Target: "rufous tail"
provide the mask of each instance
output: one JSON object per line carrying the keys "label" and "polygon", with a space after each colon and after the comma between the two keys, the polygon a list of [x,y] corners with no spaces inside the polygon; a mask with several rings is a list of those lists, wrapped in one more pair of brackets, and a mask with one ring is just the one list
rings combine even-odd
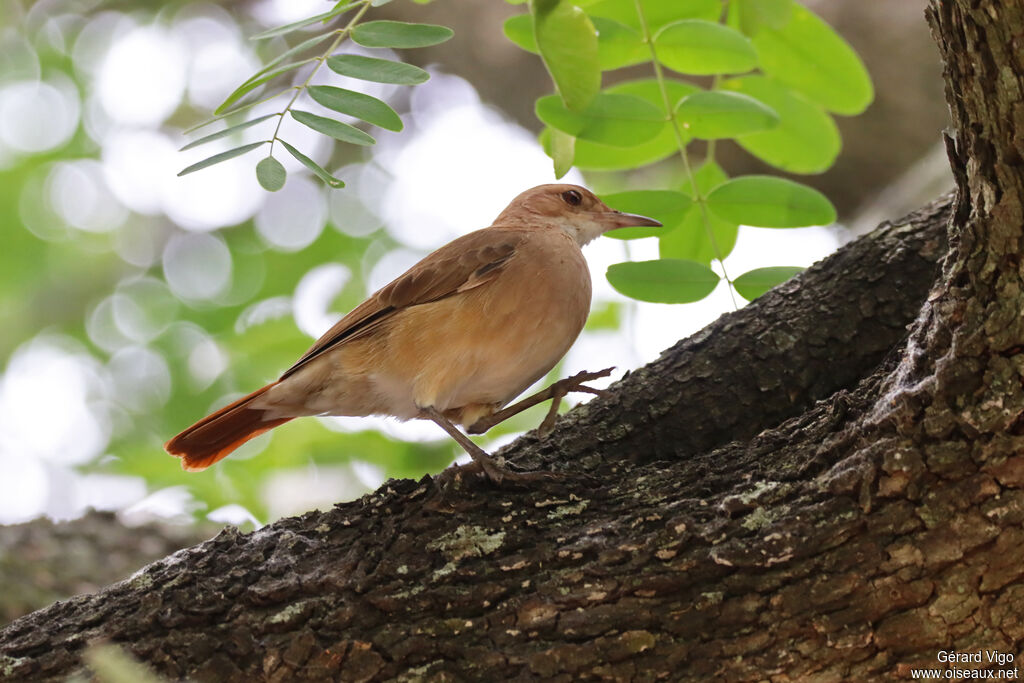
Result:
{"label": "rufous tail", "polygon": [[246,442],[267,431],[292,419],[288,417],[265,420],[266,410],[250,407],[249,403],[275,385],[270,384],[204,418],[168,441],[164,447],[167,452],[181,458],[183,468],[188,471],[200,471],[222,459]]}

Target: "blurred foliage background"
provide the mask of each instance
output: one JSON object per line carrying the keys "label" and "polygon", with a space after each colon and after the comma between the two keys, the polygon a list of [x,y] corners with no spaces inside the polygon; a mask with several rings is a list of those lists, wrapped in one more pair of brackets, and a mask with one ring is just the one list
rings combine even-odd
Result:
{"label": "blurred foliage background", "polygon": [[[207,412],[279,376],[335,318],[434,248],[460,234],[486,225],[519,190],[554,178],[538,142],[532,101],[552,88],[540,62],[503,38],[502,22],[522,10],[500,1],[439,0],[426,6],[400,0],[379,9],[380,17],[451,25],[455,39],[402,57],[431,71],[432,80],[414,89],[382,86],[372,93],[402,113],[408,127],[401,133],[380,132],[374,149],[334,146],[296,125],[287,138],[348,183],[344,191],[329,190],[288,159],[289,184],[273,195],[258,187],[248,156],[178,179],[176,172],[210,152],[180,153],[185,129],[206,117],[236,85],[287,44],[246,38],[271,26],[324,11],[324,0],[150,3],[139,0],[4,0],[0,38],[0,316],[0,524],[37,516],[74,517],[91,506],[137,514],[258,523],[360,494],[388,477],[417,476],[444,468],[459,452],[433,425],[373,419],[313,419],[291,422],[201,474],[187,474],[160,447],[165,440]],[[886,0],[875,3],[809,3],[855,45],[876,81],[877,98],[865,116],[841,121],[847,151],[829,173],[803,180],[827,193],[851,227],[865,211],[893,216],[927,198],[946,181],[932,148],[945,121],[938,66],[921,14],[925,1]],[[673,309],[623,300],[599,277],[608,263],[642,255],[643,246],[603,240],[588,251],[595,277],[595,309],[586,333],[558,373],[617,364],[621,371],[636,366],[729,307],[727,296]],[[808,265],[850,235],[816,228],[772,244]],[[490,449],[540,422],[536,411],[498,428],[481,443]],[[737,148],[722,146],[718,160],[737,172],[761,172],[760,164]],[[765,243],[750,239],[748,251],[730,257],[757,265]],[[567,178],[606,188],[620,181],[604,173]],[[893,182],[904,188],[895,196],[878,193]],[[652,183],[664,170],[646,170]]]}

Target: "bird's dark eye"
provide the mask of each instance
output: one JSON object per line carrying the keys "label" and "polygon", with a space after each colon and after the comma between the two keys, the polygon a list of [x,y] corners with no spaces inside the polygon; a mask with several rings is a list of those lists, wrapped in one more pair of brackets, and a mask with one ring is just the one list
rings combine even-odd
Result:
{"label": "bird's dark eye", "polygon": [[562,199],[568,204],[572,206],[579,206],[582,201],[582,195],[576,190],[569,190],[562,193]]}

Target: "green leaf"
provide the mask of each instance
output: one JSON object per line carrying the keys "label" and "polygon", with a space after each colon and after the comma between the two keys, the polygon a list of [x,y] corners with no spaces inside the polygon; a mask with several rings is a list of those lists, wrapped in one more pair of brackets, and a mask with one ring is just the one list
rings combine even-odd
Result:
{"label": "green leaf", "polygon": [[231,106],[245,95],[260,86],[287,72],[302,66],[314,60],[312,59],[308,59],[297,62],[289,63],[246,81],[230,94],[226,99],[215,111],[215,115],[220,115],[226,112]]}
{"label": "green leaf", "polygon": [[354,91],[331,86],[317,86],[308,86],[308,91],[312,99],[323,106],[340,113],[349,115],[385,129],[393,131],[402,131],[403,125],[400,117],[392,108],[382,101],[374,97]]}
{"label": "green leaf", "polygon": [[292,109],[291,114],[294,119],[312,129],[341,141],[359,145],[372,145],[376,142],[373,137],[353,126],[325,117],[313,114],[305,111]]}
{"label": "green leaf", "polygon": [[[632,169],[661,160],[679,152],[679,145],[671,126],[666,125],[662,131],[650,141],[637,146],[625,148],[611,146],[584,140],[577,140],[575,150],[575,166],[583,169],[606,170]],[[667,120],[664,102],[658,82],[654,79],[641,79],[618,84],[605,91],[612,94],[629,94],[645,99],[658,109]],[[665,84],[669,97],[669,102],[673,104],[683,97],[698,90],[695,86],[672,79],[666,79]],[[541,141],[547,149],[546,137],[542,132]],[[690,139],[684,131],[683,144]]]}
{"label": "green leaf", "polygon": [[425,47],[442,43],[453,37],[453,31],[449,28],[440,25],[403,22],[387,20],[377,20],[357,25],[351,32],[351,37],[354,42],[365,47],[378,47],[405,49]]}
{"label": "green leaf", "polygon": [[[661,235],[659,241],[659,255],[663,258],[674,258],[692,260],[708,264],[715,259],[725,259],[734,248],[738,234],[738,224],[720,218],[695,203],[686,213],[678,225]],[[701,195],[706,197],[711,190],[728,180],[727,173],[716,163],[712,161],[705,163],[694,172],[694,179]],[[686,182],[683,187],[683,191],[691,195],[695,194],[693,184]]]}
{"label": "green leaf", "polygon": [[[685,215],[678,225],[659,238],[659,257],[664,258],[693,260],[701,263],[710,264],[713,260],[726,258],[732,251],[737,240],[739,226],[735,222],[727,221],[708,211],[702,211],[700,206],[694,205]],[[709,226],[711,234],[709,238]]]}
{"label": "green leaf", "polygon": [[836,218],[836,211],[827,198],[815,189],[786,179],[770,176],[752,175],[735,178],[720,185],[709,193],[707,200],[708,208],[723,219],[750,226],[776,228],[800,227],[831,224]]}
{"label": "green leaf", "polygon": [[269,156],[260,161],[256,167],[256,173],[259,184],[267,191],[275,192],[281,189],[285,185],[287,175],[284,166],[275,157]]}
{"label": "green leaf", "polygon": [[795,173],[819,173],[829,168],[837,157],[841,148],[841,136],[832,118],[819,106],[808,101],[771,77],[755,75],[725,81],[720,84],[721,88],[749,95],[766,104],[778,113],[780,121],[778,126],[768,131],[741,136],[736,141],[739,145],[758,158],[783,170]]}
{"label": "green leaf", "polygon": [[873,98],[873,89],[869,74],[854,50],[826,23],[809,10],[796,3],[791,3],[792,7],[789,21],[779,29],[764,24],[752,38],[758,54],[762,71],[830,111],[846,115],[859,114],[870,104]]}
{"label": "green leaf", "polygon": [[[601,71],[612,70],[649,61],[650,55],[639,31],[614,20],[601,17],[593,17],[592,22],[598,35],[598,61]],[[508,18],[503,25],[503,31],[508,39],[522,49],[534,54],[540,54],[534,35],[531,15],[523,14]]]}
{"label": "green leaf", "polygon": [[610,207],[624,212],[645,215],[660,221],[663,227],[629,227],[616,229],[606,233],[606,236],[618,239],[635,239],[661,235],[680,222],[694,202],[689,195],[679,192],[667,190],[638,190],[602,195],[601,199]]}
{"label": "green leaf", "polygon": [[510,41],[525,51],[535,54],[540,54],[533,31],[533,20],[531,14],[526,13],[509,17],[503,24],[503,32]]}
{"label": "green leaf", "polygon": [[601,74],[599,63],[596,31],[590,19],[584,12],[567,0],[531,0],[530,5],[536,44],[546,67],[566,107],[573,111],[582,111],[590,104],[600,90]]}
{"label": "green leaf", "polygon": [[233,134],[262,122],[276,116],[281,116],[277,113],[266,115],[238,124],[226,128],[193,141],[180,148],[181,152],[201,145]]}
{"label": "green leaf", "polygon": [[777,285],[788,280],[805,269],[801,267],[783,266],[759,268],[749,271],[734,279],[733,284],[737,292],[748,301],[752,301]]}
{"label": "green leaf", "polygon": [[601,17],[593,17],[592,22],[598,33],[598,59],[601,70],[612,70],[646,62],[650,60],[650,52],[639,31],[614,20]]}
{"label": "green leaf", "polygon": [[572,167],[573,163],[576,138],[571,135],[555,129],[550,129],[550,134],[551,148],[550,155],[553,161],[554,171],[556,178],[561,179]]}
{"label": "green leaf", "polygon": [[676,115],[684,129],[695,138],[704,139],[715,139],[730,138],[745,134],[768,129],[778,125],[779,117],[770,107],[747,95],[725,91],[700,91],[683,98],[676,107]]}
{"label": "green leaf", "polygon": [[340,188],[344,187],[344,182],[329,173],[310,158],[300,152],[291,145],[283,140],[279,141],[291,155],[331,187],[336,188]]}
{"label": "green leaf", "polygon": [[330,56],[327,60],[327,64],[330,69],[341,75],[373,82],[406,85],[416,85],[427,81],[430,76],[426,71],[418,67],[400,62],[350,54]]}
{"label": "green leaf", "polygon": [[253,40],[260,40],[286,34],[318,22],[323,22],[333,17],[340,15],[350,7],[353,3],[340,3],[329,11],[284,25],[276,27],[255,35],[250,38]]}
{"label": "green leaf", "polygon": [[618,263],[610,266],[607,271],[607,279],[618,292],[638,300],[660,303],[688,303],[701,300],[711,293],[717,285],[720,278],[706,265],[691,261],[671,259],[661,259],[651,261]]}
{"label": "green leaf", "polygon": [[577,112],[569,110],[558,96],[550,95],[538,99],[535,107],[538,118],[547,125],[581,139],[622,147],[626,147],[641,144],[655,138],[663,129],[668,127],[666,118],[656,106],[637,96],[621,94],[599,93],[583,111]]}
{"label": "green leaf", "polygon": [[668,24],[654,36],[654,42],[659,61],[670,69],[684,74],[705,75],[747,72],[757,66],[758,55],[749,39],[739,32],[726,26],[702,20],[690,19]]}
{"label": "green leaf", "polygon": [[[651,31],[655,32],[666,24],[683,19],[700,19],[716,23],[722,14],[722,4],[721,0],[662,0],[641,0],[640,4],[643,10],[645,22]],[[582,8],[592,17],[602,17],[614,20],[637,30],[641,29],[641,23],[637,13],[635,0],[577,0],[576,4]]]}
{"label": "green leaf", "polygon": [[268,143],[268,141],[261,141],[242,146],[216,154],[201,161],[187,167],[177,174],[179,177],[245,154],[259,147]]}
{"label": "green leaf", "polygon": [[739,24],[743,32],[749,36],[755,35],[762,25],[778,29],[784,26],[790,19],[792,8],[792,0],[734,0],[734,4],[737,8],[739,13]]}

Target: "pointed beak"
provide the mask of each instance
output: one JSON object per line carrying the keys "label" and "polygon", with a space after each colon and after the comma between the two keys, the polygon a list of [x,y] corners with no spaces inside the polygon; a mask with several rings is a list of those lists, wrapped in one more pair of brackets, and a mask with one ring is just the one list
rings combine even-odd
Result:
{"label": "pointed beak", "polygon": [[640,215],[624,213],[619,211],[611,210],[601,215],[600,220],[604,225],[606,230],[610,230],[625,227],[635,227],[642,226],[659,227],[663,225],[659,221]]}

